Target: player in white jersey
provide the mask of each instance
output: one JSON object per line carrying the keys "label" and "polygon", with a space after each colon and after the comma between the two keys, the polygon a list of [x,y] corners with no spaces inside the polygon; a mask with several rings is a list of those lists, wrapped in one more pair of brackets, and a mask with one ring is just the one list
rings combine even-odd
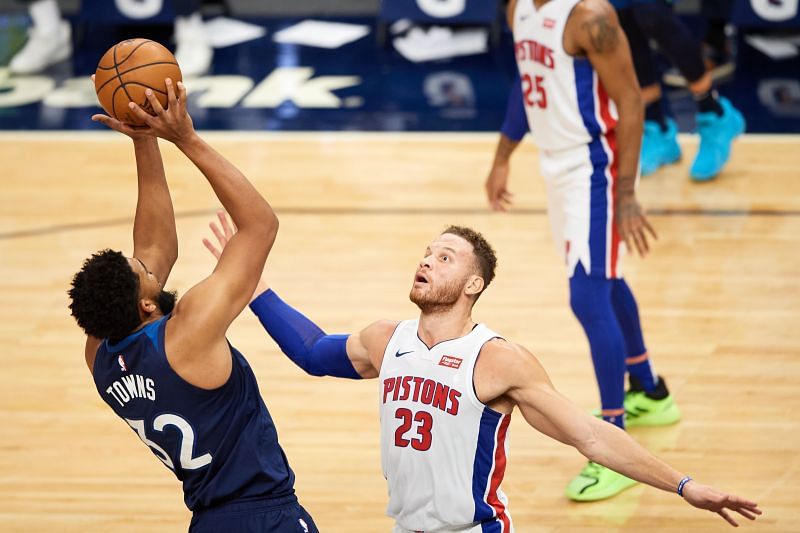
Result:
{"label": "player in white jersey", "polygon": [[[285,303],[261,281],[250,307],[287,356],[309,374],[352,378],[379,378],[382,462],[389,489],[388,514],[396,520],[396,533],[447,531],[472,532],[511,532],[513,528],[506,497],[499,488],[505,472],[509,420],[515,405],[529,424],[551,437],[576,447],[584,455],[631,477],[667,491],[675,490],[694,506],[714,511],[735,525],[727,510],[733,510],[752,520],[760,511],[755,503],[696,483],[645,451],[621,430],[584,412],[555,391],[544,369],[529,351],[472,320],[472,306],[493,278],[497,259],[491,247],[480,234],[466,227],[450,226],[427,247],[414,276],[410,299],[421,309],[419,319],[400,322],[381,320],[352,335],[326,335],[317,325]],[[211,226],[223,248],[234,232],[221,213],[222,228]],[[217,247],[207,240],[203,242],[215,256],[221,255]]]}
{"label": "player in white jersey", "polygon": [[[642,333],[636,300],[622,276],[620,261],[624,242],[643,256],[648,252],[648,233],[656,237],[635,196],[643,118],[642,102],[629,48],[612,6],[603,0],[512,0],[508,10],[509,24],[513,30],[525,110],[532,135],[540,150],[540,168],[546,184],[549,214],[556,251],[565,260],[569,279],[571,308],[587,334],[600,393],[602,418],[624,429],[628,425],[669,425],[680,420],[680,412],[662,378],[654,373]],[[567,485],[567,495],[578,502],[606,499],[636,484],[633,480],[591,462]],[[503,211],[511,204],[511,196],[507,188],[510,156],[524,134],[507,133],[505,125],[485,187],[492,209]],[[631,388],[625,393],[625,371],[630,375]]]}

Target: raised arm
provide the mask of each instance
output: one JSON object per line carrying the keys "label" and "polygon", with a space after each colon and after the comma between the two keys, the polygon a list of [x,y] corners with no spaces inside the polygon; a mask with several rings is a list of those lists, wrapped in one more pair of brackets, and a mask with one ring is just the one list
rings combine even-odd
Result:
{"label": "raised arm", "polygon": [[[310,319],[281,299],[261,278],[258,283],[249,306],[268,333],[290,359],[306,373],[316,376],[329,376],[352,379],[373,378],[378,376],[383,353],[397,323],[385,321],[376,322],[358,333],[351,335],[327,334]],[[218,245],[213,244],[208,238],[203,240],[204,245],[219,260],[236,233],[236,228],[229,223],[224,212],[218,212],[219,225],[215,222],[210,223],[210,228],[216,237]]]}
{"label": "raised arm", "polygon": [[620,236],[631,251],[635,250],[644,257],[649,249],[646,233],[656,236],[636,199],[635,190],[643,128],[643,106],[640,89],[633,66],[629,45],[613,7],[604,0],[585,0],[577,5],[567,23],[564,40],[565,49],[570,53],[578,56],[585,55],[591,63],[610,99],[615,103],[618,113],[618,122],[614,132],[617,150],[617,174],[615,186],[616,212],[615,220]]}
{"label": "raised arm", "polygon": [[240,171],[199,137],[186,110],[186,88],[179,81],[177,98],[168,83],[168,109],[163,109],[154,98],[150,100],[155,116],[151,116],[133,103],[130,108],[152,133],[174,143],[203,174],[239,229],[238,233],[231,238],[211,275],[190,289],[178,303],[168,326],[167,348],[171,364],[198,362],[197,372],[206,367],[211,378],[203,385],[220,381],[213,376],[228,378],[225,369],[230,369],[230,354],[224,337],[228,326],[247,304],[260,276],[278,230],[278,220],[268,203]]}
{"label": "raised arm", "polygon": [[[100,122],[112,129],[130,137],[133,142],[137,171],[137,202],[133,230],[133,256],[141,261],[153,274],[163,288],[178,257],[178,244],[173,207],[167,183],[162,159],[157,139],[150,130],[133,128],[107,115],[97,114],[92,116],[92,120]],[[87,363],[93,360],[101,339],[88,337],[86,347]],[[151,96],[152,100],[158,101]]]}
{"label": "raised arm", "polygon": [[686,501],[696,507],[717,513],[732,525],[737,525],[727,510],[735,511],[751,520],[761,513],[756,503],[734,495],[723,493],[696,481],[683,481],[687,477],[650,453],[633,440],[626,432],[583,411],[556,391],[544,369],[532,354],[520,346],[496,339],[487,344],[482,351],[475,372],[476,389],[480,398],[485,401],[497,398],[506,398],[519,407],[523,416],[531,426],[551,437],[574,447],[589,459],[631,478],[669,492],[680,492]]}

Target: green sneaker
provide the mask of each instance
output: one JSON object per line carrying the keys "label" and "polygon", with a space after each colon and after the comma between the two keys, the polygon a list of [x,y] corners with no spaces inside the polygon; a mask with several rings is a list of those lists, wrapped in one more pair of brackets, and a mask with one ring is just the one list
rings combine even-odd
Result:
{"label": "green sneaker", "polygon": [[599,464],[589,461],[582,471],[568,485],[565,492],[568,498],[574,501],[595,501],[609,498],[637,484],[637,482]]}
{"label": "green sneaker", "polygon": [[650,394],[646,393],[638,386],[635,379],[631,378],[631,389],[625,393],[624,403],[626,427],[661,426],[676,424],[681,419],[681,412],[668,390],[664,379],[659,376],[658,388]]}

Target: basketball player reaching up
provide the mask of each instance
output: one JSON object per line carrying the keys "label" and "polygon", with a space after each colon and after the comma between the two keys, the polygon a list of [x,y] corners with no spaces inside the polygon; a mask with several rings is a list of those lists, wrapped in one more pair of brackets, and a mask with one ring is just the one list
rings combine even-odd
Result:
{"label": "basketball player reaching up", "polygon": [[[247,361],[226,339],[226,329],[249,301],[275,238],[279,223],[272,209],[245,176],[197,135],[186,109],[186,90],[178,83],[179,99],[170,80],[166,80],[169,106],[165,111],[150,90],[146,96],[157,116],[151,116],[132,103],[132,112],[148,126],[136,130],[103,114],[92,118],[133,138],[138,175],[138,199],[133,228],[133,256],[106,249],[92,255],[74,277],[69,291],[71,312],[86,334],[85,357],[99,394],[183,484],[185,505],[193,512],[190,532],[317,532],[313,522],[294,496],[294,475],[279,444],[276,429],[260,395],[256,379]],[[240,229],[226,248],[213,272],[176,303],[174,294],[162,290],[177,258],[178,245],[172,204],[156,136],[174,143],[201,171]]]}
{"label": "basketball player reaching up", "polygon": [[[546,186],[549,218],[557,253],[566,261],[571,308],[587,335],[600,394],[602,418],[623,429],[628,425],[665,425],[677,422],[681,414],[662,378],[654,373],[643,338],[637,303],[620,270],[621,242],[644,256],[648,251],[648,234],[656,237],[635,196],[644,111],[627,41],[611,5],[601,0],[511,0],[508,13],[514,36],[517,62],[522,80],[521,95],[534,139],[540,149],[540,167]],[[636,484],[632,479],[591,462],[566,487],[567,496],[579,502],[606,499]],[[495,159],[485,187],[492,209],[504,212],[512,202],[508,189],[509,157],[518,144],[519,137],[502,135],[496,150]],[[625,392],[625,371],[630,375],[631,390]]]}
{"label": "basketball player reaching up", "polygon": [[[473,322],[472,307],[494,277],[496,262],[494,251],[480,234],[466,227],[450,226],[427,247],[414,276],[410,299],[421,309],[419,319],[402,321],[379,320],[354,335],[327,335],[310,320],[284,302],[260,280],[250,306],[272,338],[293,362],[310,375],[356,379],[379,378],[382,465],[389,489],[388,515],[396,519],[395,533],[420,531],[513,532],[507,500],[500,487],[505,472],[509,418],[516,405],[529,424],[552,438],[573,446],[592,460],[658,488],[682,495],[691,505],[718,513],[734,526],[731,510],[753,520],[760,513],[756,503],[697,483],[648,453],[623,431],[582,411],[554,389],[544,369],[528,350],[501,337],[484,325]],[[211,224],[222,251],[236,235],[222,213],[221,227]],[[204,239],[205,246],[218,258],[224,257],[217,246]]]}

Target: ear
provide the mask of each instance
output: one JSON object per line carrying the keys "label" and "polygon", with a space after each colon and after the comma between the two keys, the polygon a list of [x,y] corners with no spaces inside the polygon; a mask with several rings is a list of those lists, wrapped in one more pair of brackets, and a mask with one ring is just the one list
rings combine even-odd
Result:
{"label": "ear", "polygon": [[155,301],[149,298],[141,298],[138,303],[139,307],[140,313],[146,317],[159,309]]}
{"label": "ear", "polygon": [[479,294],[483,290],[484,286],[484,281],[482,277],[475,275],[470,276],[465,285],[464,290],[465,294],[470,295],[470,296]]}

